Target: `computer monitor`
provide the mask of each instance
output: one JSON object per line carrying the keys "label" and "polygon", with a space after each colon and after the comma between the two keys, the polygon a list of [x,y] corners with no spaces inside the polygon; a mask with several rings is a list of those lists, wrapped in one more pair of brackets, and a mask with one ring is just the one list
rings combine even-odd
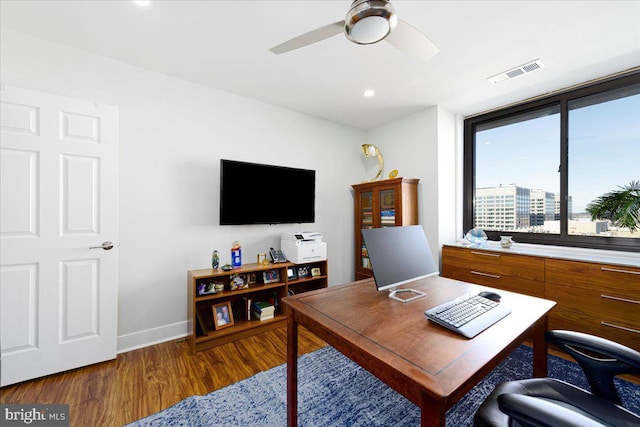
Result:
{"label": "computer monitor", "polygon": [[[406,226],[366,229],[361,230],[362,235],[371,264],[375,281],[378,291],[391,290],[389,297],[402,302],[408,302],[420,298],[426,294],[412,289],[397,289],[402,285],[426,277],[439,274],[438,267],[434,259],[421,225]],[[396,295],[399,293],[411,293],[415,295],[406,298],[401,298]]]}

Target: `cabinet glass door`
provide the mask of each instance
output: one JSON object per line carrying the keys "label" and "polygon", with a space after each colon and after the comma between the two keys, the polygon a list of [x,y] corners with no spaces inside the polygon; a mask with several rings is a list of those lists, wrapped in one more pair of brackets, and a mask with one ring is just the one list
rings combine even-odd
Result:
{"label": "cabinet glass door", "polygon": [[366,229],[374,227],[373,216],[373,192],[366,192],[361,194],[361,229]]}
{"label": "cabinet glass door", "polygon": [[381,227],[390,227],[395,226],[396,222],[395,213],[396,215],[395,202],[395,192],[392,188],[391,190],[384,190],[380,191],[380,195],[379,199],[380,205],[380,223]]}
{"label": "cabinet glass door", "polygon": [[[360,229],[369,229],[374,227],[373,198],[373,192],[363,192],[361,195],[361,204],[360,208],[361,216],[361,220]],[[371,265],[370,261],[366,247],[362,241],[361,248],[361,257],[360,266],[364,268],[370,269]]]}

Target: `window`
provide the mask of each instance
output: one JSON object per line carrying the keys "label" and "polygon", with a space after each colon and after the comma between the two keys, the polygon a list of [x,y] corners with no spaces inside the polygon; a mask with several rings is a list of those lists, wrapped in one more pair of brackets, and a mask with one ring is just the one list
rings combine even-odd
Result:
{"label": "window", "polygon": [[640,246],[640,71],[489,113],[466,119],[464,126],[464,229],[482,228],[492,240],[499,240],[500,235],[509,234],[518,242],[548,244],[618,250],[638,250]]}

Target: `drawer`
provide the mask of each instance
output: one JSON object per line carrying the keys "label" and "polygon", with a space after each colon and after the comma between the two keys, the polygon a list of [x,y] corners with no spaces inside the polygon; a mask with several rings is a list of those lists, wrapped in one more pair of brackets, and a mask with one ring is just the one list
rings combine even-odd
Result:
{"label": "drawer", "polygon": [[557,302],[557,308],[579,314],[588,316],[592,316],[607,322],[620,322],[629,327],[640,330],[640,300],[635,300],[629,295],[618,293],[597,291],[547,283],[545,289],[545,298],[553,300]]}
{"label": "drawer", "polygon": [[636,300],[640,300],[640,269],[636,268],[587,262],[551,259],[547,259],[545,267],[546,271],[546,282],[563,285],[576,286],[582,288],[615,292],[620,292]]}
{"label": "drawer", "polygon": [[456,248],[444,246],[442,254],[443,271],[445,265],[470,269],[480,272],[497,275],[518,277],[531,280],[540,281],[545,281],[545,262],[544,258],[510,254],[506,254],[501,252],[478,249]]}
{"label": "drawer", "polygon": [[443,266],[442,276],[445,277],[486,286],[543,298],[545,293],[545,286],[544,282],[517,277],[507,276],[490,273],[486,273],[477,271],[468,267]]}
{"label": "drawer", "polygon": [[640,351],[640,330],[635,329],[620,323],[604,321],[598,318],[564,310],[556,306],[550,313],[548,317],[548,329],[562,329],[576,331],[590,334],[602,337],[630,347],[636,350]]}

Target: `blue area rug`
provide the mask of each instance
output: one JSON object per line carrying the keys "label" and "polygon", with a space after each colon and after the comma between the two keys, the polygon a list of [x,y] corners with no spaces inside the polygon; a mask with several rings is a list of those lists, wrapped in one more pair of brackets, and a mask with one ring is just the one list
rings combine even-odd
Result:
{"label": "blue area rug", "polygon": [[[333,348],[329,346],[299,358],[299,426],[416,426],[420,424],[420,412],[418,408],[372,375]],[[129,427],[155,426],[286,426],[286,365],[281,365],[206,395],[190,397],[165,410],[133,423]],[[472,426],[473,414],[497,384],[507,381],[532,377],[532,350],[525,346],[521,346],[446,413],[447,426],[454,427]],[[588,390],[588,384],[578,365],[557,357],[549,356],[549,376],[567,381]],[[633,412],[640,414],[640,386],[616,378],[616,383],[625,407]]]}

